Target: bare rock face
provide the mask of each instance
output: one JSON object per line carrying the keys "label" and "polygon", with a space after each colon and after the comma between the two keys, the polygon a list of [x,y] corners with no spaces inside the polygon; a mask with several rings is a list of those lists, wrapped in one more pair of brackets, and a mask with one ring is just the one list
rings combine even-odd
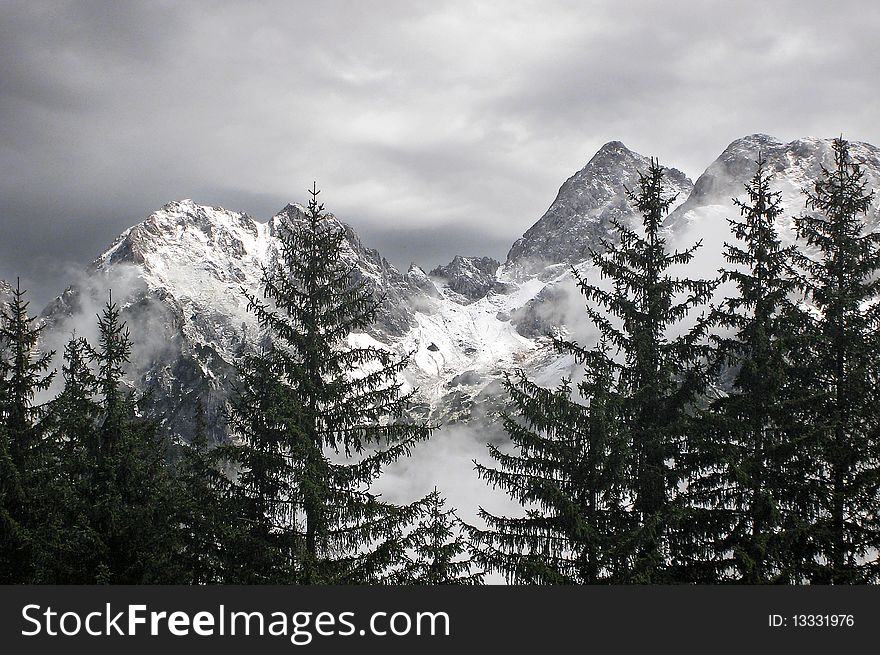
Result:
{"label": "bare rock face", "polygon": [[[630,150],[619,141],[611,141],[603,146],[585,166],[562,185],[555,200],[543,216],[514,243],[507,257],[506,270],[521,277],[543,273],[551,265],[580,263],[588,259],[591,250],[599,247],[600,239],[607,237],[612,220],[629,221],[636,217],[627,196],[627,190],[637,187],[640,173],[646,172],[650,164],[650,159]],[[671,193],[677,194],[677,203],[684,202],[694,185],[685,174],[674,168],[666,168],[667,180]]]}
{"label": "bare rock face", "polygon": [[504,292],[507,288],[495,278],[501,262],[489,257],[467,257],[456,255],[449,264],[435,268],[429,273],[431,277],[443,279],[449,289],[458,294],[468,301],[477,301],[491,291]]}
{"label": "bare rock face", "polygon": [[412,262],[405,276],[410,287],[417,290],[430,298],[438,299],[441,295],[434,283],[423,269]]}
{"label": "bare rock face", "polygon": [[13,289],[11,285],[4,280],[0,279],[0,306],[6,303],[12,297]]}

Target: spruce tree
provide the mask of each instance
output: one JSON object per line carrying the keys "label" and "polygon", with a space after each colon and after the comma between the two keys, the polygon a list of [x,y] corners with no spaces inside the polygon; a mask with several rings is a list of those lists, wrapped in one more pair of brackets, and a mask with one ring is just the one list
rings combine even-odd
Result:
{"label": "spruce tree", "polygon": [[91,523],[101,536],[104,548],[95,570],[97,582],[125,584],[172,582],[179,578],[174,555],[174,496],[166,461],[168,449],[166,441],[159,435],[155,422],[146,417],[133,392],[126,388],[124,373],[132,352],[129,330],[121,319],[120,310],[111,298],[98,318],[99,344],[91,350],[95,366],[101,414],[97,431],[95,458],[91,464],[93,472],[91,487],[94,498]]}
{"label": "spruce tree", "polygon": [[51,472],[46,464],[47,450],[45,442],[45,406],[35,403],[36,394],[49,388],[55,372],[48,372],[54,352],[41,353],[38,348],[43,327],[28,312],[29,303],[19,281],[7,305],[0,310],[0,438],[2,442],[0,449],[0,495],[3,505],[0,515],[2,551],[0,555],[0,581],[7,583],[25,583],[34,581],[35,565],[40,545],[34,542],[34,527],[40,516],[37,500],[40,496],[39,487],[45,484],[46,478]]}
{"label": "spruce tree", "polygon": [[60,394],[52,403],[51,410],[53,418],[52,428],[67,454],[65,460],[75,460],[78,476],[85,476],[88,465],[84,460],[96,457],[98,448],[96,432],[96,428],[101,412],[101,407],[95,397],[98,389],[98,382],[90,363],[92,350],[85,339],[74,334],[65,347],[62,374],[64,385]]}
{"label": "spruce tree", "polygon": [[810,426],[817,466],[804,472],[812,484],[818,509],[812,529],[814,563],[809,575],[814,582],[839,584],[878,581],[877,549],[880,545],[877,514],[880,454],[880,395],[878,389],[880,370],[880,306],[875,302],[880,290],[880,234],[868,231],[865,218],[873,197],[863,167],[851,157],[849,144],[840,137],[833,142],[834,166],[830,169],[823,168],[821,177],[806,194],[808,211],[795,220],[798,235],[815,254],[802,260],[808,297],[817,311],[810,332],[810,343],[803,354],[815,400],[803,420]]}
{"label": "spruce tree", "polygon": [[[611,282],[610,290],[580,279],[579,286],[587,301],[587,312],[619,362],[616,385],[620,408],[620,428],[625,431],[629,452],[628,473],[632,482],[629,495],[636,529],[624,540],[630,559],[626,582],[647,583],[687,581],[693,574],[689,572],[694,536],[688,529],[693,523],[680,520],[689,508],[678,490],[688,480],[684,460],[688,434],[696,428],[691,415],[705,389],[708,318],[701,314],[689,328],[682,323],[710,300],[718,281],[673,276],[671,268],[689,265],[700,242],[680,251],[670,251],[661,224],[676,196],[666,193],[663,168],[653,159],[647,173],[640,175],[638,189],[629,192],[631,203],[643,215],[640,232],[615,220],[614,224],[617,241],[603,240],[604,253],[594,255],[593,262],[603,278]],[[579,349],[574,344],[570,350],[577,355]]]}
{"label": "spruce tree", "polygon": [[177,560],[188,584],[210,584],[223,581],[223,543],[228,534],[227,505],[222,495],[227,486],[227,480],[217,463],[215,453],[209,447],[206,413],[203,402],[199,399],[196,405],[194,421],[194,436],[190,444],[184,446],[177,464],[177,470],[180,549]]}
{"label": "spruce tree", "polygon": [[398,584],[423,585],[478,585],[483,583],[484,572],[474,570],[474,564],[468,556],[470,545],[462,532],[463,526],[454,509],[446,509],[446,500],[436,488],[422,500],[420,516],[415,527],[406,537],[406,546],[412,552],[403,568],[394,578]]}
{"label": "spruce tree", "polygon": [[688,432],[693,428],[692,411],[705,387],[708,319],[702,316],[688,330],[680,326],[693,310],[707,303],[718,282],[674,277],[669,269],[690,263],[699,243],[683,251],[669,251],[661,225],[675,198],[665,192],[663,168],[652,158],[648,172],[640,175],[638,189],[627,192],[633,205],[642,215],[641,231],[613,220],[614,238],[601,240],[602,252],[592,251],[592,263],[611,288],[589,282],[575,269],[571,270],[586,301],[586,315],[600,332],[600,345],[594,350],[562,338],[553,338],[556,349],[585,365],[584,382],[579,386],[584,405],[572,402],[569,382],[552,392],[522,379],[506,385],[520,416],[506,418],[505,425],[520,452],[510,456],[490,446],[490,452],[502,467],[498,470],[476,466],[489,483],[504,488],[527,508],[526,519],[499,518],[483,513],[489,529],[473,537],[489,547],[481,555],[486,565],[519,582],[593,583],[597,582],[654,583],[688,580],[693,537],[682,517],[684,506],[678,490],[687,473],[682,461]]}
{"label": "spruce tree", "polygon": [[285,394],[281,383],[274,375],[265,360],[271,353],[266,352],[245,354],[237,365],[238,377],[228,411],[228,422],[234,441],[218,447],[218,454],[236,469],[227,494],[236,520],[224,547],[226,581],[243,584],[290,583],[297,580],[299,560],[297,555],[301,547],[294,509],[288,497],[294,470],[289,446],[290,434],[296,427],[298,406],[291,394]]}
{"label": "spruce tree", "polygon": [[29,315],[29,302],[25,300],[26,292],[21,289],[19,281],[7,306],[0,313],[0,340],[7,352],[7,360],[0,364],[0,383],[3,389],[3,405],[0,409],[0,415],[6,428],[12,462],[22,470],[27,470],[40,446],[41,436],[40,420],[45,414],[44,407],[34,404],[35,394],[48,389],[55,374],[49,371],[54,352],[40,353],[39,348],[40,336],[45,326],[37,325],[37,319]]}
{"label": "spruce tree", "polygon": [[690,502],[701,510],[693,515],[705,549],[694,554],[703,571],[703,580],[735,580],[750,584],[794,581],[792,546],[803,532],[799,471],[802,461],[796,416],[807,400],[798,383],[796,348],[806,320],[795,301],[800,286],[791,263],[797,252],[795,246],[783,247],[776,229],[776,221],[782,213],[781,192],[770,191],[771,175],[759,155],[756,173],[745,186],[748,199],[732,201],[740,210],[740,218],[728,220],[737,243],[725,243],[724,256],[729,267],[722,270],[722,281],[732,283],[735,293],[716,309],[713,322],[720,328],[714,336],[717,372],[735,370],[731,392],[720,396],[705,412],[703,429],[693,431],[688,452],[692,471],[687,492]]}
{"label": "spruce tree", "polygon": [[97,382],[90,365],[90,347],[86,340],[73,335],[65,347],[61,373],[64,383],[61,393],[49,404],[48,427],[52,456],[51,466],[54,472],[45,490],[44,508],[40,523],[41,559],[38,566],[40,581],[61,584],[86,584],[94,582],[94,568],[104,547],[101,536],[91,522],[93,494],[93,464],[96,458],[98,420],[102,410],[95,398]]}
{"label": "spruce tree", "polygon": [[265,582],[333,583],[379,582],[387,568],[403,555],[402,530],[418,509],[390,505],[369,492],[369,486],[385,465],[408,453],[415,443],[430,436],[431,427],[406,421],[404,415],[412,396],[398,379],[408,362],[381,347],[348,345],[348,334],[369,328],[381,303],[343,260],[344,234],[337,224],[326,215],[313,187],[304,222],[279,223],[281,250],[276,266],[265,270],[262,279],[263,299],[248,293],[249,309],[254,312],[267,338],[260,351],[244,357],[239,369],[241,379],[230,407],[230,426],[239,443],[230,454],[239,467],[237,490],[253,540],[266,545],[252,544],[267,562],[257,578]]}
{"label": "spruce tree", "polygon": [[[614,367],[603,345],[591,352],[578,348],[579,361],[586,365],[585,377],[574,394],[570,380],[563,380],[557,389],[546,389],[527,379],[523,372],[505,378],[505,388],[516,410],[504,417],[504,425],[516,450],[511,454],[490,443],[489,451],[500,467],[494,468],[475,463],[478,474],[492,486],[504,490],[527,509],[525,517],[499,517],[480,509],[480,516],[487,525],[485,530],[469,527],[470,537],[479,548],[474,560],[482,567],[502,573],[508,582],[520,584],[591,584],[620,581],[626,574],[626,561],[621,561],[620,536],[633,529],[625,504],[628,449],[619,426],[619,400],[614,391]],[[556,338],[557,349],[569,350],[575,345]]]}

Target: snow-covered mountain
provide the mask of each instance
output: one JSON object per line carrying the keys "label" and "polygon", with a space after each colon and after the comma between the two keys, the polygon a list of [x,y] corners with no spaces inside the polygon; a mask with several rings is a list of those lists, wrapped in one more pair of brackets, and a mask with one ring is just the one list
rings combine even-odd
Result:
{"label": "snow-covered mountain", "polygon": [[[674,232],[709,221],[699,229],[706,233],[726,229],[714,223],[716,217],[727,217],[731,215],[731,197],[745,198],[743,186],[755,173],[755,163],[760,153],[766,163],[766,169],[772,173],[771,187],[782,192],[782,203],[785,210],[778,226],[785,240],[793,240],[793,217],[805,211],[804,191],[810,188],[820,176],[822,167],[833,168],[832,139],[804,138],[785,143],[767,134],[755,134],[733,141],[696,181],[692,194],[668,217],[667,226]],[[861,162],[872,189],[880,189],[880,148],[867,143],[850,142],[850,154],[854,160]],[[878,213],[880,197],[876,195],[867,217],[869,225],[874,230],[880,228]]]}
{"label": "snow-covered mountain", "polygon": [[11,298],[13,291],[12,286],[4,280],[0,278],[0,305],[6,302]]}
{"label": "snow-covered mountain", "polygon": [[[242,348],[257,341],[259,329],[253,315],[248,312],[244,290],[259,294],[262,269],[271,265],[280,248],[276,235],[280,221],[304,221],[303,207],[289,204],[266,223],[257,221],[246,214],[197,204],[188,200],[168,204],[125,232],[87,270],[83,279],[72,285],[43,312],[57,347],[75,330],[88,336],[96,314],[112,289],[114,301],[122,306],[135,343],[133,362],[138,386],[151,391],[172,431],[187,434],[195,397],[202,397],[209,406],[218,406],[225,399],[232,376],[232,366]],[[365,247],[350,226],[339,223],[346,234],[344,260],[354,266],[354,276],[364,278],[373,292],[386,298],[373,329],[373,337],[386,341],[404,336],[415,326],[415,308],[429,291],[427,277],[413,272],[403,275],[374,250]]]}
{"label": "snow-covered mountain", "polygon": [[[572,361],[553,354],[546,336],[549,329],[561,327],[577,334],[575,324],[584,313],[569,270],[572,265],[588,276],[593,275],[588,256],[610,232],[610,220],[637,221],[624,190],[634,188],[650,160],[613,141],[602,147],[586,166],[563,184],[548,211],[513,246],[504,265],[485,257],[459,257],[427,274],[414,264],[403,274],[375,251],[363,245],[353,229],[341,222],[347,238],[343,256],[386,302],[375,326],[366,334],[349,335],[352,342],[378,343],[413,355],[406,379],[419,390],[414,413],[447,423],[489,417],[506,402],[499,383],[505,372],[521,368],[539,382],[551,384],[574,369]],[[190,435],[195,398],[201,398],[209,408],[219,408],[229,394],[237,354],[257,340],[258,328],[241,289],[258,292],[262,267],[270,265],[278,251],[278,222],[303,220],[303,207],[290,204],[265,223],[241,213],[184,201],[170,203],[121,235],[83,276],[45,310],[48,346],[60,350],[72,330],[93,338],[95,315],[112,287],[114,300],[122,305],[136,345],[132,373],[139,388],[149,391],[169,430],[186,438]],[[817,178],[821,164],[830,165],[830,140],[802,139],[785,144],[763,134],[737,140],[692,184],[680,170],[667,169],[671,189],[679,194],[666,226],[672,243],[704,240],[700,271],[712,276],[721,264],[721,245],[730,235],[726,219],[737,214],[729,198],[743,195],[742,185],[753,173],[759,150],[774,170],[774,184],[784,192],[786,211],[779,226],[791,239],[791,217],[805,209],[802,191]],[[856,142],[852,154],[863,161],[873,183],[880,181],[880,149]],[[213,437],[223,438],[223,426],[215,419]],[[878,226],[876,198],[871,220]]]}
{"label": "snow-covered mountain", "polygon": [[464,304],[478,300],[491,291],[506,292],[509,288],[499,281],[496,275],[501,264],[496,260],[489,257],[464,257],[458,254],[449,264],[437,267],[431,271],[430,276],[440,278],[446,283],[447,288],[451,291],[459,294]]}

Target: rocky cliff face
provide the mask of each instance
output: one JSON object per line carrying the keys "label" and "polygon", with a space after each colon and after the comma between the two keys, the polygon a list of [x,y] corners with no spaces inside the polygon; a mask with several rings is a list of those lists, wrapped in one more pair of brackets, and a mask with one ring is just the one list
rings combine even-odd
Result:
{"label": "rocky cliff face", "polygon": [[504,293],[509,288],[498,280],[496,275],[501,263],[489,257],[465,257],[458,255],[448,264],[444,266],[439,266],[430,272],[431,277],[440,278],[451,291],[460,295],[463,303],[472,302],[480,299],[491,291]]}
{"label": "rocky cliff face", "polygon": [[[581,170],[567,180],[560,188],[557,197],[542,217],[514,243],[508,255],[505,267],[508,273],[521,277],[546,273],[551,266],[576,264],[589,258],[590,250],[598,247],[600,238],[607,237],[612,220],[629,221],[636,216],[627,197],[627,189],[634,189],[638,183],[639,175],[648,169],[650,159],[628,149],[620,141],[612,141],[604,145]],[[670,193],[677,194],[677,205],[685,201],[694,186],[684,173],[674,168],[667,168]]]}

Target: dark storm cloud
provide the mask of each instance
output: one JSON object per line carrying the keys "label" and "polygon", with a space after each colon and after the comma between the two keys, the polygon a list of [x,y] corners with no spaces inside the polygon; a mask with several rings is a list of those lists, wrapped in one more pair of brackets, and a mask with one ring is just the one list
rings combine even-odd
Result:
{"label": "dark storm cloud", "polygon": [[760,130],[785,138],[843,133],[854,139],[880,143],[877,125],[880,9],[863,2],[409,2],[20,2],[0,3],[0,278],[22,274],[44,300],[61,289],[69,266],[80,267],[103,250],[115,235],[169,200],[183,198],[243,210],[264,219],[289,201],[302,201],[312,179],[324,188],[327,205],[395,263],[405,266],[413,259],[428,269],[459,251],[503,257],[507,246],[543,213],[561,183],[611,138],[696,176],[734,138]]}

